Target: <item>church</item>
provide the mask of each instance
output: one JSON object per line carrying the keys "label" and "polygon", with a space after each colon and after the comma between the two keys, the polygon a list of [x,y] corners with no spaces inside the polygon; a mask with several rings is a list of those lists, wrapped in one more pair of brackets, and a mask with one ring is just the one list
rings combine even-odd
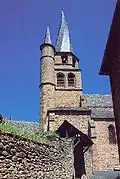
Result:
{"label": "church", "polygon": [[[56,41],[56,45],[52,45],[50,31],[49,26],[47,28],[43,44],[40,47],[41,52],[40,65],[40,118],[42,127],[44,131],[55,131],[62,137],[74,137],[74,156],[75,178],[81,178],[82,174],[86,174],[103,171],[115,170],[116,165],[118,165],[119,161],[118,150],[116,138],[116,134],[114,118],[113,110],[112,99],[111,95],[91,94],[92,95],[83,94],[82,81],[82,72],[80,68],[80,62],[78,57],[73,53],[69,30],[68,26],[63,10],[62,11],[61,16],[61,20]],[[80,153],[82,147],[82,155]]]}

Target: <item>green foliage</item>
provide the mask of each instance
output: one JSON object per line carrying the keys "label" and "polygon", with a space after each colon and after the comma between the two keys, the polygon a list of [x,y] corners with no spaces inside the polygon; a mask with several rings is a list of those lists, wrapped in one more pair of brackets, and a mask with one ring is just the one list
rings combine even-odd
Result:
{"label": "green foliage", "polygon": [[1,123],[0,124],[0,131],[4,133],[9,133],[15,135],[17,135],[30,140],[39,142],[44,144],[51,145],[52,145],[50,141],[49,139],[48,141],[48,137],[51,135],[52,137],[54,134],[54,136],[57,134],[50,132],[42,133],[44,132],[37,133],[33,132],[29,132],[23,129],[24,130],[16,128],[13,126],[12,125],[10,122],[6,121],[5,121]]}

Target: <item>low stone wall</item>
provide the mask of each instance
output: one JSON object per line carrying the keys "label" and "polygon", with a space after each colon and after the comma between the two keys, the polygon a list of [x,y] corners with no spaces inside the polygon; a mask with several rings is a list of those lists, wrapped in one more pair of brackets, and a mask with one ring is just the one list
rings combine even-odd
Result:
{"label": "low stone wall", "polygon": [[71,146],[70,141],[64,141],[58,140],[54,142],[54,146],[51,146],[44,144],[45,145],[38,143],[19,137],[20,136],[14,136],[10,134],[4,134],[0,132],[0,178],[5,179],[28,179],[26,178],[33,179],[72,179],[73,169],[73,162],[71,152]]}

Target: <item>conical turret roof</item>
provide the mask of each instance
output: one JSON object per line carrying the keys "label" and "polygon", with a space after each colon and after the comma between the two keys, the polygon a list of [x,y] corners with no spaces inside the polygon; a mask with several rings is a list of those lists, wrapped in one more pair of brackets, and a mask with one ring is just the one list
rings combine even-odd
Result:
{"label": "conical turret roof", "polygon": [[51,44],[52,43],[51,40],[50,30],[49,26],[47,26],[45,35],[44,42],[45,43]]}

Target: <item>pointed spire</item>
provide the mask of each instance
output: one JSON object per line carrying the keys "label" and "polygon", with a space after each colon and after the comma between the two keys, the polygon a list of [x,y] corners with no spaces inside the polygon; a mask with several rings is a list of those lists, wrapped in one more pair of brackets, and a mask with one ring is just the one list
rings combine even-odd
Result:
{"label": "pointed spire", "polygon": [[49,26],[47,26],[44,40],[44,43],[48,43],[51,44],[51,39]]}
{"label": "pointed spire", "polygon": [[60,24],[58,33],[57,38],[56,45],[55,47],[57,52],[71,52],[72,50],[70,38],[68,26],[65,18],[64,12],[62,9],[61,16],[61,22]]}

